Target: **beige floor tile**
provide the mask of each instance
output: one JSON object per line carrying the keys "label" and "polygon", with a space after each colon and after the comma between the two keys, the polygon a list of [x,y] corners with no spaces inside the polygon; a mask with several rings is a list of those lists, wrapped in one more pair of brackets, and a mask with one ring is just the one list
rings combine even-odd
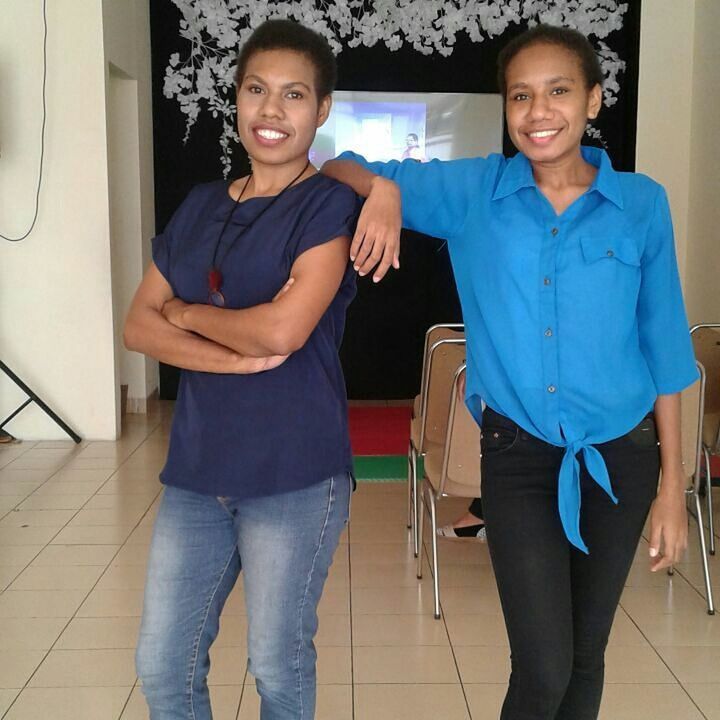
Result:
{"label": "beige floor tile", "polygon": [[36,486],[42,483],[52,476],[53,470],[33,469],[18,469],[12,465],[0,468],[0,487],[13,482],[34,483]]}
{"label": "beige floor tile", "polygon": [[211,660],[211,667],[208,679],[209,685],[237,685],[242,686],[247,664],[247,648],[242,646],[234,647],[222,647],[214,646],[211,650],[210,654]]}
{"label": "beige floor tile", "polygon": [[24,500],[18,507],[22,510],[77,510],[83,506],[87,501],[86,495],[67,495],[32,495]]}
{"label": "beige floor tile", "polygon": [[687,581],[681,572],[676,572],[673,576],[669,576],[666,571],[661,571],[654,573],[650,571],[647,559],[634,563],[631,569],[626,582],[626,587],[662,587],[667,588],[677,586],[686,587]]}
{"label": "beige floor tile", "polygon": [[98,490],[98,483],[94,482],[90,483],[84,482],[60,481],[49,481],[44,484],[35,490],[34,496],[48,497],[52,496],[54,497],[66,495],[81,496],[87,500]]}
{"label": "beige floor tile", "polygon": [[653,645],[658,646],[720,646],[720,624],[717,620],[717,616],[709,616],[705,613],[677,614],[654,614],[648,613],[638,615],[635,620],[644,634]]}
{"label": "beige floor tile", "polygon": [[703,716],[678,684],[616,684],[605,686],[599,720],[703,720]]}
{"label": "beige floor tile", "polygon": [[20,572],[22,572],[22,568],[16,567],[0,567],[0,592],[10,585],[13,580],[17,577]]}
{"label": "beige floor tile", "polygon": [[143,516],[147,508],[129,507],[131,508],[116,507],[106,509],[84,508],[73,517],[69,524],[71,527],[76,526],[134,526]]}
{"label": "beige floor tile", "polygon": [[11,546],[38,545],[43,545],[51,541],[58,532],[58,529],[53,527],[31,527],[4,527],[0,528],[0,548]]}
{"label": "beige floor tile", "polygon": [[25,569],[22,573],[10,586],[10,590],[90,590],[95,584],[102,573],[103,568],[99,566],[86,566],[50,567],[32,566]]}
{"label": "beige floor tile", "polygon": [[26,526],[35,527],[62,528],[73,516],[76,511],[67,510],[17,510],[9,513],[0,520],[0,527],[22,527]]}
{"label": "beige floor tile", "polygon": [[372,615],[355,615],[352,622],[353,628],[352,640],[355,647],[368,646],[401,646],[418,645],[449,646],[448,634],[443,620],[436,620],[430,615],[411,614],[407,615],[388,615],[374,614]]}
{"label": "beige floor tile", "polygon": [[0,618],[31,618],[35,617],[56,618],[69,618],[76,612],[86,595],[86,591],[80,590],[21,591],[6,590],[0,597]]}
{"label": "beige floor tile", "polygon": [[136,686],[133,690],[119,720],[149,720],[149,711],[140,687]]}
{"label": "beige floor tile", "polygon": [[22,688],[42,661],[46,654],[46,650],[9,650],[2,648],[0,652],[0,689],[17,689]]}
{"label": "beige floor tile", "polygon": [[100,544],[107,545],[116,545],[124,543],[132,531],[133,526],[78,526],[74,527],[66,527],[58,533],[53,540],[53,544],[72,545]]}
{"label": "beige floor tile", "polygon": [[675,679],[652,647],[627,647],[608,646],[605,658],[606,662],[605,683],[675,683]]}
{"label": "beige floor tile", "polygon": [[387,564],[363,564],[353,563],[351,575],[351,582],[352,588],[412,587],[416,587],[419,582],[416,575],[415,563],[408,561],[403,563]]}
{"label": "beige floor tile", "polygon": [[710,683],[720,680],[720,646],[700,646],[690,647],[676,646],[674,647],[658,647],[657,651],[681,683]]}
{"label": "beige floor tile", "polygon": [[126,590],[104,590],[94,589],[77,612],[78,617],[138,617],[142,616],[143,590],[130,589]]}
{"label": "beige floor tile", "polygon": [[56,687],[60,688],[83,687],[132,687],[135,681],[134,651],[129,649],[113,649],[109,650],[52,650],[48,655],[29,683],[30,687]]}
{"label": "beige floor tile", "polygon": [[10,546],[0,547],[0,567],[21,569],[28,565],[44,548],[40,545],[34,546]]}
{"label": "beige floor tile", "polygon": [[96,565],[105,566],[114,558],[121,545],[67,545],[53,544],[44,548],[32,562],[33,566],[47,567],[60,566],[64,567],[76,565]]}
{"label": "beige floor tile", "polygon": [[[247,618],[242,615],[238,615],[230,616],[223,613],[220,622],[220,629],[214,645],[214,647],[245,647],[247,644]],[[342,618],[342,616],[332,616],[335,617]]]}
{"label": "beige floor tile", "polygon": [[126,496],[120,495],[102,495],[98,494],[92,497],[87,503],[84,509],[93,510],[117,510],[121,511],[128,510],[147,510],[158,496],[158,492],[154,491],[146,494],[130,495]]}
{"label": "beige floor tile", "polygon": [[[352,716],[352,689],[350,685],[319,685],[317,689],[317,700],[315,720],[349,720]],[[260,709],[260,699],[254,686],[246,686],[243,693],[238,720],[258,720]]]}
{"label": "beige floor tile", "polygon": [[101,590],[121,590],[134,589],[141,590],[145,588],[146,568],[144,565],[112,565],[105,570],[97,584],[96,589]]}
{"label": "beige floor tile", "polygon": [[71,688],[26,688],[3,720],[37,720],[44,717],[54,720],[115,720],[119,715],[131,691],[131,687],[75,687]]}
{"label": "beige floor tile", "polygon": [[405,545],[413,541],[411,531],[407,529],[405,525],[394,523],[364,523],[357,521],[353,521],[350,528],[350,541],[354,544],[380,544],[399,543]]}
{"label": "beige floor tile", "polygon": [[657,614],[663,614],[675,613],[679,614],[705,612],[705,600],[694,590],[685,586],[674,585],[670,588],[625,588],[620,603],[624,610],[632,617],[648,613]]}
{"label": "beige floor tile", "polygon": [[3,717],[8,708],[10,707],[21,691],[18,689],[0,689],[0,717]]}
{"label": "beige floor tile", "polygon": [[4,497],[19,498],[17,497],[26,498],[38,490],[43,482],[5,481],[4,480],[0,482],[0,496]]}
{"label": "beige floor tile", "polygon": [[77,482],[94,484],[97,489],[106,481],[110,478],[114,470],[113,468],[94,468],[78,466],[74,462],[66,465],[52,477],[51,482]]}
{"label": "beige floor tile", "polygon": [[469,717],[461,686],[457,684],[434,684],[430,685],[416,684],[378,684],[374,685],[356,685],[355,690],[355,720],[438,720],[468,720]]}
{"label": "beige floor tile", "polygon": [[160,492],[161,485],[155,474],[153,477],[148,479],[136,477],[130,479],[113,476],[98,490],[98,494],[107,495],[146,495],[152,492]]}
{"label": "beige floor tile", "polygon": [[415,587],[363,588],[354,588],[352,594],[352,614],[424,614],[432,617],[434,606],[432,586],[427,580]]}
{"label": "beige floor tile", "polygon": [[353,647],[353,676],[356,684],[415,683],[435,683],[446,684],[460,682],[450,648],[437,646],[407,646],[403,647]]}
{"label": "beige floor tile", "polygon": [[68,622],[66,618],[1,618],[0,623],[0,649],[5,650],[47,650],[51,648]]}
{"label": "beige floor tile", "polygon": [[140,623],[140,617],[84,618],[77,617],[72,619],[53,649],[64,650],[109,649],[135,649]]}
{"label": "beige floor tile", "polygon": [[609,645],[621,647],[626,646],[647,646],[648,642],[636,625],[622,609],[618,607],[609,638]]}
{"label": "beige floor tile", "polygon": [[148,523],[142,526],[142,524],[135,528],[129,536],[127,540],[127,544],[132,546],[143,545],[149,546],[152,538],[153,527],[152,523]]}
{"label": "beige floor tile", "polygon": [[124,565],[138,565],[145,566],[147,563],[147,550],[141,546],[128,546],[126,545],[121,548],[113,560],[113,565],[123,566]]}
{"label": "beige floor tile", "polygon": [[502,615],[502,609],[496,588],[475,588],[468,590],[468,588],[454,588],[442,587],[442,573],[440,579],[440,599],[443,612],[448,615],[453,614],[483,614]]}
{"label": "beige floor tile", "polygon": [[118,458],[108,457],[78,456],[65,465],[64,469],[70,472],[74,472],[78,470],[94,469],[103,470],[113,470],[117,468],[122,461]]}
{"label": "beige floor tile", "polygon": [[[438,556],[442,575],[442,569],[446,564],[459,565],[491,565],[491,561],[487,545],[483,543],[479,543],[441,542],[438,548]],[[431,549],[426,543],[426,553]]]}
{"label": "beige floor tile", "polygon": [[350,558],[352,566],[365,565],[389,565],[404,564],[414,562],[414,557],[412,547],[408,544],[395,543],[361,544],[358,545],[351,543],[350,548]]}
{"label": "beige floor tile", "polygon": [[495,720],[499,717],[507,690],[507,685],[503,683],[497,684],[469,684],[465,683],[463,686],[470,709],[473,720]]}
{"label": "beige floor tile", "polygon": [[510,673],[510,666],[509,649],[504,647],[486,647],[470,646],[462,647],[458,646],[453,649],[463,684],[470,683],[481,683],[502,684],[507,683]]}
{"label": "beige floor tile", "polygon": [[720,684],[712,683],[705,683],[701,684],[684,684],[686,690],[708,720],[720,720]]}
{"label": "beige floor tile", "polygon": [[349,614],[324,614],[320,616],[318,632],[315,638],[315,642],[316,646],[340,646],[349,647],[351,643],[351,620]]}
{"label": "beige floor tile", "polygon": [[28,452],[24,455],[19,457],[12,462],[12,470],[28,469],[37,470],[56,470],[63,466],[65,459],[54,457],[31,456]]}
{"label": "beige floor tile", "polygon": [[5,512],[23,504],[27,495],[0,495],[0,513]]}
{"label": "beige floor tile", "polygon": [[485,614],[460,614],[456,613],[446,615],[445,620],[453,647],[472,646],[481,646],[508,647],[508,640],[504,619],[501,615]]}
{"label": "beige floor tile", "polygon": [[488,564],[472,564],[456,565],[455,564],[440,564],[440,581],[443,588],[481,588],[494,590],[496,586],[495,576],[491,566]]}
{"label": "beige floor tile", "polygon": [[350,593],[348,589],[344,588],[334,589],[336,588],[326,588],[323,593],[318,608],[318,615],[337,614],[350,614]]}

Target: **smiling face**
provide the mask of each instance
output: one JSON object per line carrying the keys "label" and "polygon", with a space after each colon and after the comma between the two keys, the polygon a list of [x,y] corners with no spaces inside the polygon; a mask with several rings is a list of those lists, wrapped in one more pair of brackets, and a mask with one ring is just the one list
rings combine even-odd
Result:
{"label": "smiling face", "polygon": [[248,60],[244,75],[237,91],[237,112],[238,132],[243,145],[254,162],[276,166],[306,160],[317,129],[327,118],[331,103],[330,95],[319,100],[315,86],[315,69],[311,61],[301,53],[285,50],[269,50],[257,52]]}
{"label": "smiling face", "polygon": [[532,163],[553,164],[577,156],[588,118],[593,120],[599,112],[602,97],[600,85],[588,88],[579,58],[571,51],[561,46],[545,43],[537,43],[522,49],[508,64],[505,75],[506,87],[506,116],[508,131],[513,143]]}

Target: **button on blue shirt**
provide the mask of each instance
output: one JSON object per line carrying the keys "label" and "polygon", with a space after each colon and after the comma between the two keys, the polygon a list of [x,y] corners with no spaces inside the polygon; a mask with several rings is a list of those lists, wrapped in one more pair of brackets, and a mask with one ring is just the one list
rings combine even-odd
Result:
{"label": "button on blue shirt", "polygon": [[369,163],[354,153],[341,154],[400,185],[404,227],[448,240],[466,327],[468,370],[466,402],[478,423],[481,419],[481,400],[537,437],[566,449],[559,476],[559,512],[567,537],[575,546],[588,552],[579,531],[580,493],[578,453],[582,452],[589,472],[616,503],[608,473],[600,453],[593,446],[627,434],[651,408],[658,394],[677,393],[697,379],[677,268],[670,214],[665,189],[645,175],[615,172],[605,151],[583,146],[583,158],[599,169],[591,187],[559,216],[536,185],[530,163],[522,153],[509,160],[500,155],[453,161]]}

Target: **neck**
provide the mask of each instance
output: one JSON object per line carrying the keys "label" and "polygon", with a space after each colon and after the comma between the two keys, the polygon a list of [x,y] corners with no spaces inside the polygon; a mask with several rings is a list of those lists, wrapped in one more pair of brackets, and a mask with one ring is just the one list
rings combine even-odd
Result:
{"label": "neck", "polygon": [[308,158],[304,156],[280,165],[267,165],[254,160],[252,164],[252,179],[248,188],[247,196],[266,196],[277,195],[297,177],[298,182],[308,176],[315,169],[310,165],[302,176],[298,177],[308,163]]}
{"label": "neck", "polygon": [[532,162],[533,175],[538,186],[557,190],[580,185],[591,185],[596,173],[596,168],[585,161],[579,147],[573,153],[549,162]]}

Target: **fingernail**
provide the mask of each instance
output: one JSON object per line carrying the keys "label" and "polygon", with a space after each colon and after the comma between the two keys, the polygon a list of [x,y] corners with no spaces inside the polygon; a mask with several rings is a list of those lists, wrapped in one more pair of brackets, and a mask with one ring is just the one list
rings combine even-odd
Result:
{"label": "fingernail", "polygon": [[359,276],[362,277],[363,277],[367,274],[366,273],[361,271],[360,273],[359,271]]}
{"label": "fingernail", "polygon": [[649,553],[650,557],[656,557],[658,554],[658,550],[655,548],[650,548]]}
{"label": "fingernail", "polygon": [[356,257],[351,255],[350,258],[350,259],[353,263],[355,261]]}
{"label": "fingernail", "polygon": [[359,270],[359,266],[355,265],[354,266],[354,270],[357,271]]}
{"label": "fingernail", "polygon": [[373,281],[374,283],[378,283],[379,282],[381,278],[377,277],[373,277]]}

